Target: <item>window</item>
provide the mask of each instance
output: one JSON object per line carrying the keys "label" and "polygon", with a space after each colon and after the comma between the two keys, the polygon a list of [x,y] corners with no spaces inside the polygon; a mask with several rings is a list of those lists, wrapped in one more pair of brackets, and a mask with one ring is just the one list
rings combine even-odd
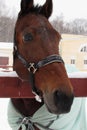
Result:
{"label": "window", "polygon": [[85,46],[81,48],[81,52],[87,52],[87,46]]}
{"label": "window", "polygon": [[0,65],[8,65],[9,63],[9,58],[7,57],[0,57]]}
{"label": "window", "polygon": [[84,60],[84,64],[87,65],[87,60]]}
{"label": "window", "polygon": [[75,59],[71,59],[71,64],[75,64]]}

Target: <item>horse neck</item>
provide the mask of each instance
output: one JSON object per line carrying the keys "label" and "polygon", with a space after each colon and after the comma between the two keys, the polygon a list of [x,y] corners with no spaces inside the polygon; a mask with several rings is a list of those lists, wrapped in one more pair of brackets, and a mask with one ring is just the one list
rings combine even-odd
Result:
{"label": "horse neck", "polygon": [[[12,102],[14,106],[22,115],[27,116],[31,116],[43,105],[43,101],[42,103],[37,102],[34,98],[24,98],[20,99],[11,99]],[[19,106],[19,104],[20,104],[20,105]]]}

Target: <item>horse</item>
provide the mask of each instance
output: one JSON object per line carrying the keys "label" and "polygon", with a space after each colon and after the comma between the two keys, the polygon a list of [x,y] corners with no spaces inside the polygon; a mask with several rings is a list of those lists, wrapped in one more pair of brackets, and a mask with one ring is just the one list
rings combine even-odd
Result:
{"label": "horse", "polygon": [[[37,94],[41,102],[36,101],[36,99],[27,97],[28,98],[12,98],[11,101],[15,109],[20,113],[26,117],[32,116],[44,103],[48,112],[57,115],[69,112],[70,111],[74,96],[73,92],[73,88],[69,79],[65,68],[63,59],[62,58],[59,53],[59,43],[61,39],[61,35],[56,31],[48,20],[52,13],[53,5],[52,0],[46,0],[46,1],[42,6],[36,5],[35,7],[33,0],[21,0],[21,6],[16,23],[14,31],[14,42],[13,63],[13,67],[14,71],[16,71],[18,75],[23,82],[29,82],[33,92],[36,96]],[[39,130],[40,129],[38,126],[33,123],[33,127],[35,130]],[[28,124],[26,126],[26,130],[31,130]],[[21,126],[19,130],[23,130]]]}

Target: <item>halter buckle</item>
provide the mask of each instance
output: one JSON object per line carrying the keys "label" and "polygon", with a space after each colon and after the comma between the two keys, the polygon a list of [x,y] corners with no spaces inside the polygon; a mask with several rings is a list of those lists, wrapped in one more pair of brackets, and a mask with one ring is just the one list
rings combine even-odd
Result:
{"label": "halter buckle", "polygon": [[35,63],[29,63],[28,71],[33,73],[34,75],[37,70],[37,68],[35,68]]}

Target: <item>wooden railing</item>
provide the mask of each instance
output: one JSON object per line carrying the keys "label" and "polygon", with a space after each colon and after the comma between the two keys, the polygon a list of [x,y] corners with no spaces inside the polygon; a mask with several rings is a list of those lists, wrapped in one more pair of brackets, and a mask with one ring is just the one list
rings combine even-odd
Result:
{"label": "wooden railing", "polygon": [[0,65],[0,70],[3,70],[4,72],[8,71],[13,70],[13,67],[9,65]]}
{"label": "wooden railing", "polygon": [[[3,97],[8,98],[6,97],[20,98],[24,97],[24,98],[28,97],[32,98],[35,96],[32,93],[31,84],[30,86],[29,82],[25,81],[27,82],[20,80],[22,79],[19,79],[16,73],[17,72],[0,72],[0,97]],[[74,91],[74,95],[77,97],[86,97],[87,95],[87,74],[83,72],[79,72],[75,73],[69,74],[69,77],[73,86]]]}

